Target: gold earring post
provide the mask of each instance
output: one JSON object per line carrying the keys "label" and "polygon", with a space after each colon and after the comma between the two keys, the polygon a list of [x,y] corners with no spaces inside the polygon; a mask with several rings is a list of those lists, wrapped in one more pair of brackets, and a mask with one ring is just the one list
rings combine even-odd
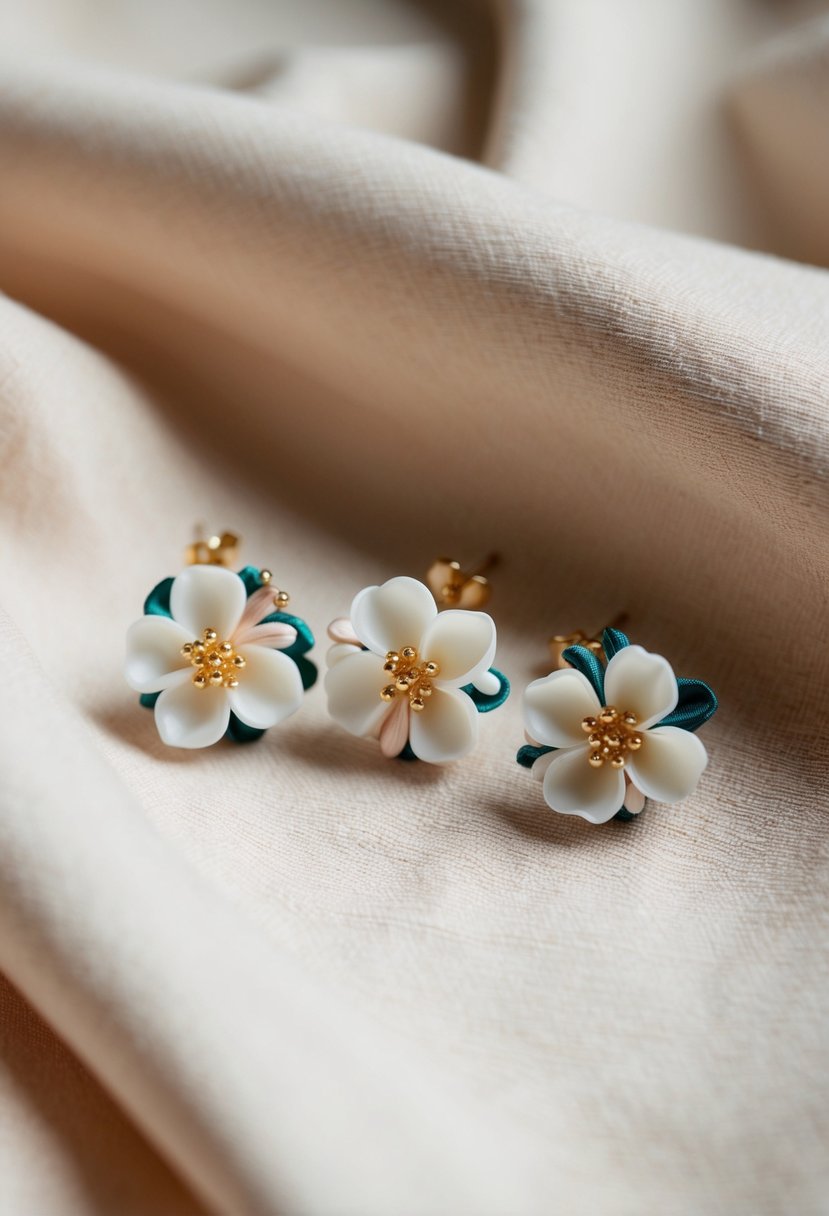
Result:
{"label": "gold earring post", "polygon": [[[580,645],[591,651],[603,662],[606,658],[602,646],[601,639],[604,629],[600,630],[598,634],[591,636],[580,628],[567,635],[555,635],[549,639],[548,645],[557,669],[569,666],[563,659],[563,652],[571,646]],[[605,628],[619,628],[628,618],[628,614],[621,610]]]}
{"label": "gold earring post", "polygon": [[237,535],[228,531],[205,538],[203,526],[199,525],[194,530],[196,539],[185,549],[185,558],[187,565],[206,564],[227,567],[236,565],[241,538]]}
{"label": "gold earring post", "polygon": [[426,575],[426,581],[439,606],[447,608],[458,608],[470,610],[481,610],[491,598],[492,588],[484,573],[490,570],[500,561],[498,553],[491,553],[481,562],[470,570],[464,570],[456,559],[439,558],[431,565]]}

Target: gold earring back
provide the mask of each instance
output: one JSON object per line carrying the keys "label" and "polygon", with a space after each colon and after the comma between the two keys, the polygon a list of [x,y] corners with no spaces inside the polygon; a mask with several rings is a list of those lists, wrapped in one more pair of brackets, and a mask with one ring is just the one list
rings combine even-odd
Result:
{"label": "gold earring back", "polygon": [[427,571],[425,580],[440,607],[445,608],[456,608],[475,611],[483,609],[490,600],[492,593],[491,584],[484,574],[497,564],[499,556],[492,552],[482,563],[470,570],[464,570],[456,559],[444,558],[437,558]]}
{"label": "gold earring back", "polygon": [[[580,628],[567,635],[554,635],[549,639],[548,646],[556,667],[560,669],[570,666],[563,658],[564,651],[572,646],[579,645],[591,651],[600,661],[605,662],[606,658],[602,645],[601,639],[604,629],[591,636]],[[606,628],[617,628],[626,622],[628,614],[623,611],[616,615]]]}
{"label": "gold earring back", "polygon": [[241,539],[237,534],[227,531],[204,538],[204,528],[198,526],[195,530],[195,539],[185,550],[185,560],[188,565],[206,564],[227,567],[236,567]]}

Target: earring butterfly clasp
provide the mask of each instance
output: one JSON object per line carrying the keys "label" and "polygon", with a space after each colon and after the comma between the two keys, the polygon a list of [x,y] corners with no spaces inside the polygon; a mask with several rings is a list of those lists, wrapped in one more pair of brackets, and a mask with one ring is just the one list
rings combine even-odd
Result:
{"label": "earring butterfly clasp", "polygon": [[241,539],[237,534],[227,531],[204,538],[203,529],[200,525],[195,530],[195,540],[185,548],[185,561],[187,565],[214,565],[233,568],[237,563]]}
{"label": "earring butterfly clasp", "polygon": [[[570,666],[563,657],[564,653],[569,647],[578,645],[586,649],[602,662],[606,661],[606,657],[602,643],[603,630],[593,637],[580,628],[567,635],[556,634],[549,639],[548,646],[556,667],[560,669]],[[617,614],[607,627],[612,629],[619,628],[627,619],[627,613],[623,611]]]}
{"label": "earring butterfly clasp", "polygon": [[440,607],[447,608],[457,608],[476,611],[484,608],[491,598],[492,590],[489,580],[485,577],[485,573],[494,567],[499,559],[497,554],[491,553],[481,564],[469,571],[464,571],[457,560],[443,557],[435,560],[426,573],[426,582]]}

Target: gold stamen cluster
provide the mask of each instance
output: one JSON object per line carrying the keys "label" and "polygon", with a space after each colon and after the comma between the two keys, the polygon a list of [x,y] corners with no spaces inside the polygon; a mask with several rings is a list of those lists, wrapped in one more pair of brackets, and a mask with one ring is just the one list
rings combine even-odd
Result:
{"label": "gold stamen cluster", "polygon": [[420,712],[425,708],[426,700],[433,694],[431,680],[439,674],[439,665],[432,661],[421,662],[417,649],[411,646],[405,646],[400,652],[392,651],[387,653],[383,670],[394,677],[394,681],[383,688],[380,695],[382,701],[391,702],[398,693],[408,695],[410,706],[414,712]]}
{"label": "gold stamen cluster", "polygon": [[638,722],[636,714],[628,710],[621,712],[612,706],[604,706],[596,717],[588,716],[581,721],[582,730],[587,733],[590,750],[588,760],[592,767],[599,768],[608,762],[615,770],[624,768],[631,752],[636,752],[642,747],[643,737],[636,729]]}
{"label": "gold stamen cluster", "polygon": [[238,686],[238,673],[247,663],[241,654],[237,654],[229,641],[219,641],[217,631],[209,627],[203,631],[202,639],[184,645],[181,650],[182,656],[188,659],[195,670],[191,680],[197,688],[215,687],[234,688]]}

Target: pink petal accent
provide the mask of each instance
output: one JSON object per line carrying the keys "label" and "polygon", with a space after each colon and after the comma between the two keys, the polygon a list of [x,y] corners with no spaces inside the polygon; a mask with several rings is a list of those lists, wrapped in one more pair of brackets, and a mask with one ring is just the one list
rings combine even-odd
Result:
{"label": "pink petal accent", "polygon": [[234,633],[232,641],[239,641],[242,634],[246,632],[276,610],[274,604],[275,588],[270,585],[259,589],[248,598],[245,609]]}
{"label": "pink petal accent", "polygon": [[394,703],[382,722],[379,735],[380,747],[384,756],[395,757],[402,751],[409,737],[409,704],[408,697],[404,695],[396,697]]}
{"label": "pink petal accent", "polygon": [[362,644],[356,636],[349,619],[345,617],[336,619],[329,624],[327,632],[331,641],[337,643],[344,643],[358,646],[362,648]]}
{"label": "pink petal accent", "polygon": [[237,631],[232,642],[236,646],[254,644],[272,648],[281,649],[289,647],[297,639],[297,630],[293,626],[279,622],[271,622],[250,627],[243,632]]}

